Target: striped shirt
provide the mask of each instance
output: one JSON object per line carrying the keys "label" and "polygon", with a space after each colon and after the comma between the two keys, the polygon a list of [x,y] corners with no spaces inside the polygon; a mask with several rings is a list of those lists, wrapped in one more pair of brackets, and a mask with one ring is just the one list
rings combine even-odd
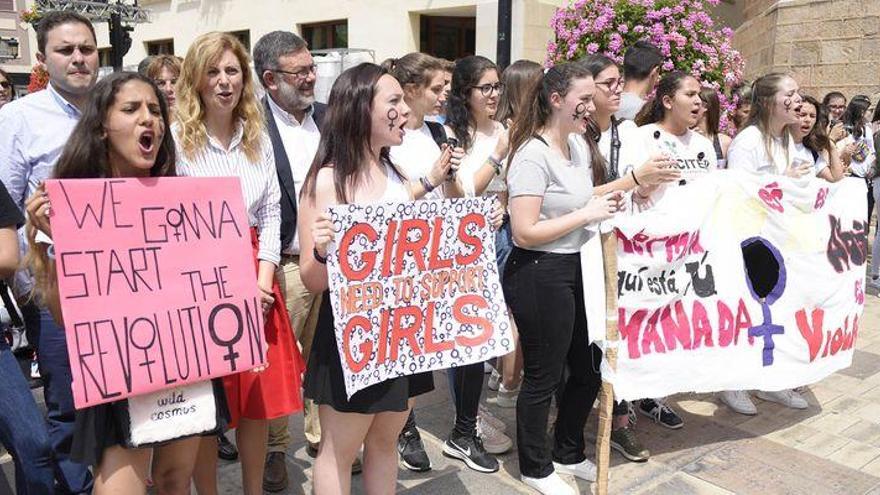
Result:
{"label": "striped shirt", "polygon": [[[192,158],[185,156],[178,142],[177,147],[177,172],[179,176],[202,177],[239,177],[250,226],[256,227],[259,234],[259,247],[258,258],[276,265],[280,262],[280,227],[281,221],[280,204],[281,196],[270,139],[264,134],[260,148],[261,160],[257,163],[250,162],[247,157],[242,146],[243,124],[239,122],[234,133],[229,149],[225,149],[219,141],[208,134],[208,144]],[[175,123],[172,127],[173,135],[178,136],[179,126]]]}

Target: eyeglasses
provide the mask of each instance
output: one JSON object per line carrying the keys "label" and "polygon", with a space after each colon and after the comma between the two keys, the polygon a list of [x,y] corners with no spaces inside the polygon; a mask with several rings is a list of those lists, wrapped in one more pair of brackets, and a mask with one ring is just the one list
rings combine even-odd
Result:
{"label": "eyeglasses", "polygon": [[599,81],[594,84],[600,86],[604,86],[608,92],[613,92],[620,88],[624,85],[624,80],[621,76],[621,78],[614,78],[608,79],[604,81]]}
{"label": "eyeglasses", "polygon": [[315,64],[313,64],[302,68],[296,71],[289,71],[278,69],[272,69],[273,72],[276,72],[291,75],[300,80],[304,80],[310,75],[316,73],[317,68]]}
{"label": "eyeglasses", "polygon": [[471,86],[471,88],[480,90],[482,96],[486,97],[490,95],[494,91],[500,95],[504,91],[505,85],[500,82],[493,84],[486,84],[479,86]]}

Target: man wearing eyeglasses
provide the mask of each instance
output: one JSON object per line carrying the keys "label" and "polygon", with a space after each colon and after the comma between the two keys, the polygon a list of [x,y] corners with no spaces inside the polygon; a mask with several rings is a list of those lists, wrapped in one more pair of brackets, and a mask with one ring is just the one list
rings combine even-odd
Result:
{"label": "man wearing eyeglasses", "polygon": [[[268,131],[272,143],[278,176],[282,191],[281,262],[276,273],[303,357],[307,362],[314,333],[322,294],[308,291],[301,281],[299,264],[300,246],[296,229],[298,196],[319,144],[321,122],[326,106],[315,101],[316,66],[305,41],[292,32],[274,31],[263,36],[254,47],[254,66],[259,79],[266,91],[266,95],[263,99]],[[285,455],[290,439],[287,416],[270,421],[267,456],[263,484],[264,489],[271,492],[284,491],[288,485]],[[309,455],[315,458],[321,437],[317,406],[306,398],[304,413],[304,430]],[[360,470],[359,461],[353,469]]]}

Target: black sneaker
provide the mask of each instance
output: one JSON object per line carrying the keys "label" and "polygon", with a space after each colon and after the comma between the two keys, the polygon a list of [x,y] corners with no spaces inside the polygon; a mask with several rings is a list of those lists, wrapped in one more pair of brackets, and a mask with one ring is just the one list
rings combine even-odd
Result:
{"label": "black sneaker", "polygon": [[638,409],[640,413],[652,419],[657,423],[669,429],[678,429],[683,427],[683,421],[679,415],[673,410],[662,400],[648,399],[642,399],[639,404]]}
{"label": "black sneaker", "polygon": [[628,427],[625,427],[611,431],[611,447],[618,451],[627,459],[634,462],[646,462],[650,456],[650,452],[642,446],[636,437],[632,429]]}
{"label": "black sneaker", "polygon": [[404,429],[399,436],[398,441],[398,450],[401,462],[407,469],[417,472],[423,472],[431,469],[431,462],[426,452],[417,428],[413,427]]}
{"label": "black sneaker", "polygon": [[471,436],[460,436],[453,433],[448,440],[444,443],[443,450],[445,456],[461,460],[470,468],[476,471],[486,473],[493,473],[499,471],[499,464],[496,458],[486,452],[481,439],[475,435]]}

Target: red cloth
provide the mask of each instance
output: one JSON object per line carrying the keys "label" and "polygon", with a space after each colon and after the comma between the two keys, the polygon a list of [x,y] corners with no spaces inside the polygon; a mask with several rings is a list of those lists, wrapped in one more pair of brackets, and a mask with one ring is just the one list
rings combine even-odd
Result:
{"label": "red cloth", "polygon": [[[249,371],[224,377],[223,381],[230,413],[230,428],[235,428],[240,417],[248,419],[271,419],[297,413],[303,409],[302,392],[302,380],[305,364],[298,347],[295,342],[288,312],[277,280],[273,280],[274,305],[265,319],[264,329],[267,346],[267,357],[268,367],[262,372]],[[256,267],[260,266],[257,256],[259,245],[256,229],[251,228],[251,236]]]}

